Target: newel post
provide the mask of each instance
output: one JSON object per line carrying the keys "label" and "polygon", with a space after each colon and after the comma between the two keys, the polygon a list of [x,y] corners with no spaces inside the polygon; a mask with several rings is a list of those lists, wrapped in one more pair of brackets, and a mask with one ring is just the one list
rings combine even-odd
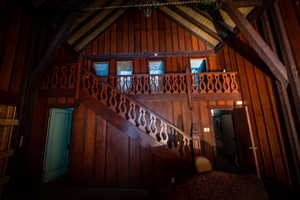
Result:
{"label": "newel post", "polygon": [[79,61],[78,65],[77,63],[76,79],[76,86],[75,91],[76,89],[75,93],[76,91],[75,96],[75,100],[78,101],[79,101],[80,84],[81,79],[80,79],[82,64],[83,61],[82,56],[80,56]]}
{"label": "newel post", "polygon": [[192,80],[190,67],[186,67],[186,78],[187,84],[186,82],[187,87],[187,91],[188,103],[189,109],[192,110],[192,93],[191,89],[192,85]]}

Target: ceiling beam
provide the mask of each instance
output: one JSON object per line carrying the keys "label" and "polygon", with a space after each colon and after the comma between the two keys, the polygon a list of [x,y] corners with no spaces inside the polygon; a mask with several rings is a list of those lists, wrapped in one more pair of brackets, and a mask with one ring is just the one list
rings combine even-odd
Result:
{"label": "ceiling beam", "polygon": [[[87,23],[78,30],[73,34],[69,37],[68,42],[70,45],[74,45],[74,43],[80,39],[83,35],[89,31],[95,26],[99,23],[101,22],[115,10],[113,9],[109,10],[105,10],[101,11],[95,16]],[[119,6],[123,1],[124,0],[116,0]]]}
{"label": "ceiling beam", "polygon": [[243,34],[253,48],[262,60],[265,62],[269,69],[276,78],[282,83],[286,85],[288,82],[288,77],[286,68],[282,63],[278,57],[271,49],[268,44],[264,41],[260,35],[243,15],[232,2],[228,1],[224,1],[222,6],[225,11],[226,9],[226,11],[233,21],[236,23],[237,27]]}
{"label": "ceiling beam", "polygon": [[212,36],[196,25],[191,22],[187,19],[176,12],[170,8],[169,8],[165,6],[161,6],[163,7],[159,7],[159,9],[173,20],[178,23],[184,27],[189,31],[195,35],[209,46],[213,48],[217,46],[220,42],[220,41]]}
{"label": "ceiling beam", "polygon": [[85,37],[81,39],[78,43],[75,44],[74,48],[77,52],[80,51],[86,46],[99,35],[102,33],[118,19],[127,9],[118,9],[117,11],[110,16],[103,21],[100,25]]}

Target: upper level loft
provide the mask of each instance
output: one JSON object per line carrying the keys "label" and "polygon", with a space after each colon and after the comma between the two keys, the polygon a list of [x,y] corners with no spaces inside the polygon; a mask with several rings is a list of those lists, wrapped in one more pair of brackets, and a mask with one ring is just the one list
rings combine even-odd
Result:
{"label": "upper level loft", "polygon": [[[46,96],[56,94],[69,94],[73,92],[54,92],[54,90],[61,89],[70,89],[76,92],[83,83],[78,83],[85,72],[92,73],[98,81],[100,85],[104,82],[116,89],[121,93],[138,98],[145,98],[149,99],[162,98],[186,98],[187,95],[194,99],[217,100],[241,100],[237,72],[228,72],[225,70],[214,72],[208,71],[208,64],[206,58],[190,58],[189,62],[189,66],[182,67],[186,71],[181,73],[166,73],[165,70],[166,61],[158,58],[149,60],[142,66],[134,66],[137,64],[132,60],[116,60],[113,67],[110,61],[96,61],[92,62],[92,66],[87,66],[77,63],[57,66],[48,71],[43,78],[42,90]],[[135,73],[137,67],[141,67],[147,69],[147,73]]]}

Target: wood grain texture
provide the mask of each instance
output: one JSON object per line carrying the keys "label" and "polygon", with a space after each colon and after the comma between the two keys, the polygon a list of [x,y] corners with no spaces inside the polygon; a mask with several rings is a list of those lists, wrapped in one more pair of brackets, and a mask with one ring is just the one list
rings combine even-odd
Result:
{"label": "wood grain texture", "polygon": [[[243,102],[248,105],[250,118],[253,130],[255,143],[259,148],[258,155],[262,171],[263,177],[271,178],[288,183],[290,182],[289,168],[289,164],[287,161],[286,146],[282,145],[284,134],[281,123],[278,119],[281,111],[278,106],[279,102],[274,90],[274,83],[271,77],[239,55],[239,54],[229,47],[226,47],[217,54],[217,65],[220,67],[224,67],[228,69],[234,69],[238,72]],[[243,42],[245,39],[240,37]]]}
{"label": "wood grain texture", "polygon": [[168,161],[153,153],[153,149],[149,147],[142,147],[139,140],[130,138],[130,137],[104,120],[92,110],[86,106],[82,104],[74,111],[74,118],[71,151],[71,162],[68,176],[73,180],[81,184],[109,186],[114,187],[140,187],[154,186],[156,187],[169,180],[171,176],[180,176],[186,172],[178,173],[181,165],[173,166],[174,172],[169,174],[165,171]]}
{"label": "wood grain texture", "polygon": [[[189,51],[193,50],[198,51],[204,50],[202,51],[213,50],[201,41],[180,26],[169,19],[162,13],[156,10],[153,11],[151,17],[147,18],[138,10],[134,9],[124,15],[103,34],[99,35],[91,44],[91,45],[80,53],[84,56],[88,56],[100,54],[132,53],[161,52]],[[175,63],[167,62],[165,68],[166,72],[170,72],[174,71],[174,64],[182,62],[182,57],[180,56],[174,58]],[[146,70],[147,72],[147,62],[145,63],[143,59],[133,59],[143,67],[143,70],[136,70],[138,74]],[[92,66],[91,61],[84,61],[84,66],[91,68]],[[110,59],[110,64],[113,65],[114,59]],[[134,69],[140,66],[134,65]]]}

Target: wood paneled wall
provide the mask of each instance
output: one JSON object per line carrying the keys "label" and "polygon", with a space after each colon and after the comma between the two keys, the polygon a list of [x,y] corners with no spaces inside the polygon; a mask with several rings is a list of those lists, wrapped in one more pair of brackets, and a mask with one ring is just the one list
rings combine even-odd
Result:
{"label": "wood paneled wall", "polygon": [[8,10],[4,9],[4,13],[3,13],[5,17],[1,17],[3,22],[1,25],[2,29],[0,37],[1,44],[0,61],[0,91],[7,92],[12,95],[19,96],[22,84],[23,76],[25,70],[26,62],[28,61],[30,41],[30,36],[32,25],[29,18],[23,16],[23,10],[19,8],[12,8],[8,7]]}
{"label": "wood paneled wall", "polygon": [[[193,51],[204,51],[211,50],[211,48],[204,44],[202,41],[174,22],[159,11],[154,10],[150,18],[145,17],[142,12],[137,9],[130,9],[114,24],[104,33],[91,42],[90,46],[80,53],[84,56],[108,54],[128,53],[161,52]],[[166,72],[185,72],[185,67],[189,65],[189,60],[187,57],[180,56],[174,57],[164,58],[166,64],[165,69]],[[132,59],[134,62],[134,73],[147,73],[148,69],[147,59]],[[116,73],[115,68],[115,60],[110,60],[110,64],[111,68],[110,73]],[[85,66],[91,67],[91,61],[84,61]]]}
{"label": "wood paneled wall", "polygon": [[[249,107],[251,122],[255,138],[255,142],[259,149],[258,152],[260,161],[260,165],[264,177],[287,183],[290,183],[290,178],[287,154],[285,143],[286,140],[282,125],[281,113],[278,106],[279,102],[274,87],[274,83],[270,76],[250,63],[236,52],[227,46],[217,54],[217,67],[224,68],[238,72],[243,102]],[[245,41],[243,38],[239,38],[243,41]]]}
{"label": "wood paneled wall", "polygon": [[[5,101],[7,102],[2,102],[8,104],[13,103],[17,104],[27,77],[29,76],[30,71],[37,66],[49,45],[54,31],[50,23],[52,19],[48,16],[44,16],[33,9],[28,8],[21,4],[15,3],[15,1],[9,1],[5,0],[6,4],[5,9],[2,10],[0,22],[1,22],[0,41],[1,46],[0,51],[0,96],[1,94],[0,102],[11,97],[14,97],[15,102]],[[62,50],[57,52],[57,55],[59,54],[64,57],[64,61],[68,61],[66,54],[61,54]],[[53,62],[55,62],[54,58]]]}
{"label": "wood paneled wall", "polygon": [[142,147],[138,139],[135,140],[129,137],[124,133],[117,129],[82,103],[74,112],[73,125],[73,130],[71,142],[71,159],[69,175],[70,178],[82,184],[91,184],[115,187],[146,187],[153,186],[157,187],[162,184],[169,182],[172,176],[177,177],[184,174],[184,170],[180,173],[176,171],[180,165],[161,158],[153,153],[152,147]]}
{"label": "wood paneled wall", "polygon": [[[75,179],[102,185],[115,186],[141,186],[150,185],[159,180],[160,174],[167,174],[165,161],[154,155],[150,149],[141,148],[138,141],[132,140],[82,104],[75,112],[72,141],[70,177]],[[207,56],[209,71],[218,71],[224,69],[238,72],[243,101],[249,106],[250,116],[256,144],[259,148],[259,159],[263,177],[286,183],[290,182],[290,173],[288,163],[288,156],[286,151],[285,136],[282,125],[281,113],[278,107],[278,100],[274,88],[273,80],[261,70],[250,63],[229,47],[226,46],[214,56]],[[155,11],[151,18],[146,18],[139,12],[129,12],[121,18],[104,33],[91,43],[90,47],[80,53],[84,56],[99,54],[109,54],[143,52],[149,52],[193,50],[199,51],[208,49],[203,43],[159,12]],[[197,124],[201,146],[200,153],[215,161],[215,144],[213,131],[209,133],[202,133],[204,127],[212,128],[210,108],[226,108],[235,106],[233,101],[194,101],[192,113],[187,107],[186,101],[172,100],[159,100],[155,101],[143,101],[144,104],[181,128],[189,134],[191,123]],[[189,63],[189,57],[180,56],[164,58],[166,72],[184,72]],[[148,73],[147,59],[134,59],[134,73]],[[39,144],[40,150],[44,148],[43,140],[38,134],[32,136],[32,145]],[[110,63],[110,74],[116,74],[116,60],[112,59]],[[84,61],[84,65],[91,67],[91,61]],[[60,104],[59,99],[52,99],[52,103]],[[42,128],[37,126],[38,132],[42,133]],[[37,111],[43,115],[42,111]]]}

